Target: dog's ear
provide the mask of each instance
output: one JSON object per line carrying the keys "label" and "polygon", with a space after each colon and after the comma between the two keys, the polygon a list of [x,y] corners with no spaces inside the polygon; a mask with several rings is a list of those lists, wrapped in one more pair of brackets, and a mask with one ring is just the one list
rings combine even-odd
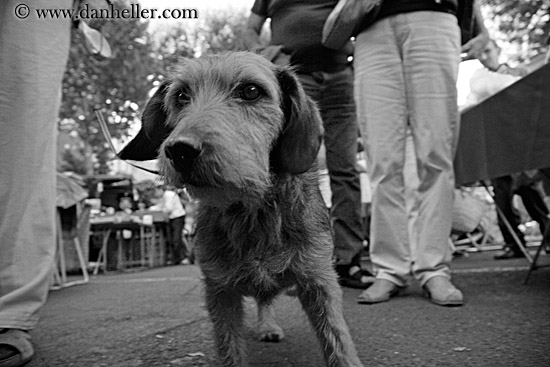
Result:
{"label": "dog's ear", "polygon": [[157,159],[159,148],[162,143],[170,133],[171,131],[166,124],[167,114],[164,104],[164,99],[170,82],[166,81],[160,85],[155,93],[148,102],[142,115],[142,125],[140,130],[136,136],[126,145],[118,155],[121,159],[128,160],[143,161]]}
{"label": "dog's ear", "polygon": [[285,120],[282,131],[271,152],[271,163],[275,172],[281,172],[293,174],[303,173],[309,169],[316,159],[321,142],[323,133],[322,121],[316,105],[306,94],[296,75],[287,68],[281,68],[276,72],[282,95],[282,108]]}

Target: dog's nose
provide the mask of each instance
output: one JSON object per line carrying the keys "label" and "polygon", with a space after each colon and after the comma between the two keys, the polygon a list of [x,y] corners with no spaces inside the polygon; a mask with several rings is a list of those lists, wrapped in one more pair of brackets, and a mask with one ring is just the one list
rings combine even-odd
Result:
{"label": "dog's nose", "polygon": [[202,145],[198,142],[193,139],[187,138],[180,138],[166,144],[164,148],[164,151],[167,157],[176,163],[181,162],[189,162],[197,158],[201,154],[202,150]]}

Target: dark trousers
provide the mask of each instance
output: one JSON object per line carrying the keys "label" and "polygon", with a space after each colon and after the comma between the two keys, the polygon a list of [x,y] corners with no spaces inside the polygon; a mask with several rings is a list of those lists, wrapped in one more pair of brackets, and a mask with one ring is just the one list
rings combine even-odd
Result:
{"label": "dark trousers", "polygon": [[356,166],[359,131],[357,123],[356,109],[353,92],[353,70],[349,67],[340,72],[328,73],[319,71],[310,73],[299,73],[300,79],[307,94],[318,104],[324,124],[324,142],[326,149],[326,160],[329,173],[332,196],[331,220],[333,229],[336,261],[338,265],[349,264],[362,252],[365,235],[362,228],[360,178]]}
{"label": "dark trousers", "polygon": [[169,248],[173,265],[174,264],[179,264],[182,260],[188,256],[188,250],[183,240],[183,230],[185,222],[185,215],[177,218],[171,219],[169,221],[170,235]]}
{"label": "dark trousers", "polygon": [[[548,216],[549,212],[539,191],[535,189],[532,185],[521,185],[514,189],[514,184],[512,176],[504,176],[492,180],[495,197],[495,203],[501,210],[522,243],[525,244],[525,240],[523,234],[518,227],[521,222],[520,217],[513,205],[513,195],[516,194],[521,197],[523,203],[530,217],[538,223],[542,234],[544,234],[548,225]],[[498,221],[499,227],[507,246],[512,250],[517,253],[521,251],[513,239],[506,226],[499,216]]]}

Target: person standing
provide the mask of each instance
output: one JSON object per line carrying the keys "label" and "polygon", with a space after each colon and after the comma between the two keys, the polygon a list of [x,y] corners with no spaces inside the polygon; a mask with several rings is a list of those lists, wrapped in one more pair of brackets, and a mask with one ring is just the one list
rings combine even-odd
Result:
{"label": "person standing", "polygon": [[169,217],[170,239],[170,251],[172,263],[174,265],[182,264],[185,265],[190,264],[189,255],[189,251],[183,239],[183,231],[185,224],[185,218],[186,212],[180,198],[173,188],[157,186],[155,195],[158,197],[158,203],[149,208],[152,210],[158,210],[163,212]]}
{"label": "person standing", "polygon": [[[459,306],[463,304],[463,293],[451,283],[450,264],[452,257],[449,242],[454,186],[453,160],[459,132],[456,83],[461,50],[461,37],[456,15],[458,2],[451,0],[395,0],[383,2],[377,21],[356,37],[354,64],[359,119],[365,141],[373,190],[370,255],[376,275],[375,283],[360,295],[358,303],[370,304],[387,301],[407,285],[409,273],[419,282],[432,303],[443,306]],[[419,184],[416,193],[414,238],[409,238],[404,172],[407,129],[412,135]]]}
{"label": "person standing", "polygon": [[350,57],[353,51],[351,42],[339,50],[332,50],[323,46],[321,42],[322,31],[324,23],[338,0],[255,0],[248,22],[245,44],[250,50],[261,45],[260,35],[264,22],[270,17],[271,37],[270,44],[281,48],[281,52],[289,55],[290,63],[295,69],[306,92],[319,106],[325,129],[324,142],[326,150],[326,163],[330,177],[331,197],[332,206],[330,211],[335,245],[336,270],[342,286],[364,289],[371,285],[374,279],[371,273],[361,267],[360,263],[364,237],[361,219],[361,198],[359,173],[356,167],[357,142],[359,130],[357,125],[356,110],[353,93],[353,73]]}
{"label": "person standing", "polygon": [[5,0],[0,2],[0,213],[0,366],[22,366],[34,357],[34,352],[29,333],[37,324],[40,310],[46,300],[53,270],[56,240],[55,230],[56,190],[56,122],[60,103],[62,80],[69,52],[71,19],[39,19],[33,11],[41,5],[48,8],[72,8],[72,0],[32,1],[29,6],[18,1]]}

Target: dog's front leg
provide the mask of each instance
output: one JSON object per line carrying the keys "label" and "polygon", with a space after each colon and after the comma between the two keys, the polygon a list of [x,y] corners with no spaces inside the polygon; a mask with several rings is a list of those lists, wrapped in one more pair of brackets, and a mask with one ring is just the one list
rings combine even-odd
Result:
{"label": "dog's front leg", "polygon": [[221,365],[225,367],[248,367],[248,362],[243,334],[243,299],[241,295],[235,292],[227,291],[211,285],[206,281],[206,305],[212,321],[216,348]]}
{"label": "dog's front leg", "polygon": [[332,367],[364,367],[359,359],[346,322],[343,316],[342,301],[342,291],[337,282],[336,274],[329,274],[322,282],[319,278],[312,279],[299,295],[300,301],[321,343],[327,366]]}

